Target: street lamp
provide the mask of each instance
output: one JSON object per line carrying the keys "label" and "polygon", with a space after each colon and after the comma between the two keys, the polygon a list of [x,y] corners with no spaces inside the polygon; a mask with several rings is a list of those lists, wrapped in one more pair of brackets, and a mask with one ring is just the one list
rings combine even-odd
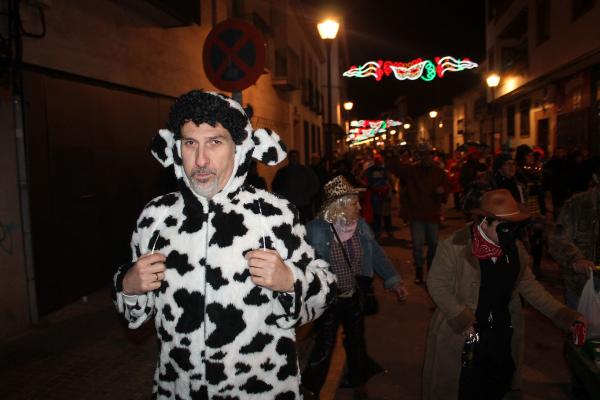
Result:
{"label": "street lamp", "polygon": [[436,147],[436,139],[435,124],[435,120],[438,115],[438,113],[436,110],[432,110],[429,112],[429,116],[432,120],[432,132],[431,136],[432,146]]}
{"label": "street lamp", "polygon": [[327,158],[331,158],[332,154],[332,139],[333,134],[332,129],[332,97],[331,90],[332,92],[331,73],[331,52],[332,42],[336,37],[339,27],[339,23],[331,19],[327,19],[317,25],[318,30],[320,37],[324,40],[327,54],[327,130],[325,144],[325,149]]}
{"label": "street lamp", "polygon": [[491,73],[491,74],[487,76],[486,81],[488,87],[493,88],[497,87],[500,81],[500,77],[499,75],[495,73]]}
{"label": "street lamp", "polygon": [[[343,107],[344,109],[347,113],[347,118],[351,117],[350,116],[350,112],[352,109],[354,105],[352,101],[347,101],[343,103]],[[349,133],[349,122],[347,119],[345,122],[346,131],[346,135],[350,134]]]}
{"label": "street lamp", "polygon": [[495,89],[499,84],[500,80],[500,76],[496,73],[490,73],[486,78],[486,82],[488,86],[491,90],[491,102],[492,124],[491,147],[492,153],[496,152],[495,151],[495,115],[496,113],[494,101],[495,101]]}

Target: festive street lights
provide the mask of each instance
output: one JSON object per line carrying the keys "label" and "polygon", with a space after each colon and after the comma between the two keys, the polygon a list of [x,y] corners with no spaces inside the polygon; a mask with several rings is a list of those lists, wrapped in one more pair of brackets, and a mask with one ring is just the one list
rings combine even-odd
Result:
{"label": "festive street lights", "polygon": [[432,120],[432,130],[431,139],[432,145],[433,147],[437,147],[436,140],[436,130],[435,124],[438,113],[436,110],[432,110],[429,112],[429,116]]}
{"label": "festive street lights", "polygon": [[498,85],[500,81],[500,76],[495,73],[490,73],[486,79],[487,86],[491,89],[491,99],[490,103],[491,105],[492,121],[492,125],[491,144],[490,142],[492,153],[496,152],[495,151],[495,115],[496,113],[494,101],[495,101],[495,89]]}
{"label": "festive street lights", "polygon": [[327,55],[327,127],[325,141],[325,149],[327,158],[330,159],[332,155],[333,134],[332,129],[332,97],[331,90],[332,92],[331,73],[331,51],[332,43],[336,36],[339,28],[339,23],[331,19],[327,19],[317,25],[320,37],[324,40]]}

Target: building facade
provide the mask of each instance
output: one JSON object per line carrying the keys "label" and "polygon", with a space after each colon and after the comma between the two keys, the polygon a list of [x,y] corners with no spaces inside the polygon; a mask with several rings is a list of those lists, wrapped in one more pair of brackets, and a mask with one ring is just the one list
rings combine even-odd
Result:
{"label": "building facade", "polygon": [[438,106],[427,113],[417,117],[415,127],[416,131],[415,144],[426,143],[437,150],[447,153],[451,153],[456,146],[455,140],[454,127],[453,107],[450,105]]}
{"label": "building facade", "polygon": [[500,75],[500,83],[496,89],[487,91],[487,100],[495,105],[496,116],[502,120],[501,142],[513,148],[521,144],[536,145],[549,152],[559,146],[572,150],[586,148],[597,154],[600,150],[598,113],[600,97],[600,36],[597,31],[600,18],[600,2],[592,0],[488,0],[486,4],[486,35],[488,72],[494,72]]}

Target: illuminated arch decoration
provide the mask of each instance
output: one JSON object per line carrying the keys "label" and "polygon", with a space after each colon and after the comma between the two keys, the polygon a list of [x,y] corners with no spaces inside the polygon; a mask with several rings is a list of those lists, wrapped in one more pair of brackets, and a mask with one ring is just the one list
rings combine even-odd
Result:
{"label": "illuminated arch decoration", "polygon": [[442,79],[446,72],[455,72],[477,68],[478,64],[471,61],[467,58],[459,59],[449,56],[437,57],[433,61],[419,58],[406,63],[390,61],[371,61],[359,66],[351,66],[348,70],[343,73],[343,76],[361,78],[370,77],[374,77],[376,81],[381,81],[382,77],[392,75],[399,80],[414,80],[421,79],[425,81],[430,81],[437,77]]}
{"label": "illuminated arch decoration", "polygon": [[351,129],[349,131],[347,141],[357,142],[372,138],[379,133],[385,133],[388,127],[400,126],[403,122],[392,120],[356,120],[350,122]]}

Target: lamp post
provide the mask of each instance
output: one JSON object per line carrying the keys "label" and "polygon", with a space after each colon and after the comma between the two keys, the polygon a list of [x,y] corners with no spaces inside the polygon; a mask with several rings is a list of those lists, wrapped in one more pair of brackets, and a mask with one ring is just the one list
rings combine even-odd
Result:
{"label": "lamp post", "polygon": [[431,135],[432,147],[437,147],[436,138],[436,128],[435,124],[438,113],[436,110],[432,110],[429,112],[429,116],[432,120],[432,133]]}
{"label": "lamp post", "polygon": [[403,137],[401,143],[401,145],[403,141],[405,143],[407,142],[411,142],[412,144],[412,136],[409,131],[410,127],[411,129],[411,124],[407,122],[406,121],[403,125],[404,131]]}
{"label": "lamp post", "polygon": [[352,109],[354,105],[352,101],[347,101],[343,103],[343,107],[347,114],[347,118],[345,122],[345,126],[346,136],[350,135],[349,134],[349,124],[350,112]]}
{"label": "lamp post", "polygon": [[491,89],[491,101],[490,101],[492,117],[492,128],[491,143],[491,147],[492,153],[495,153],[495,115],[496,113],[494,101],[495,101],[495,89],[498,85],[500,81],[500,76],[495,73],[490,73],[486,79],[487,86]]}
{"label": "lamp post", "polygon": [[332,43],[336,36],[339,28],[339,23],[331,19],[327,19],[317,25],[318,31],[320,36],[324,41],[326,49],[327,65],[327,125],[325,141],[325,147],[326,157],[330,160],[332,156],[333,145],[332,118],[332,101],[331,64],[331,51]]}

